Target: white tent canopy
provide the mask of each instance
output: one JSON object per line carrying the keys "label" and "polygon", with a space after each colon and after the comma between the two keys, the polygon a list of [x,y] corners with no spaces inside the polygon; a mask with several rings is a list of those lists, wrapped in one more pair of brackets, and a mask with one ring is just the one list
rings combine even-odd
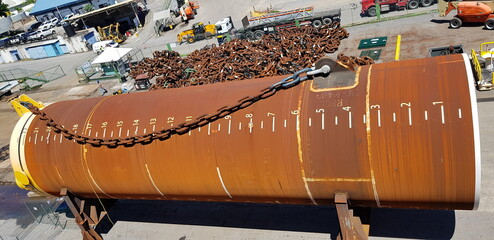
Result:
{"label": "white tent canopy", "polygon": [[92,63],[92,64],[96,64],[114,62],[119,60],[127,54],[133,49],[131,48],[115,48],[107,47]]}

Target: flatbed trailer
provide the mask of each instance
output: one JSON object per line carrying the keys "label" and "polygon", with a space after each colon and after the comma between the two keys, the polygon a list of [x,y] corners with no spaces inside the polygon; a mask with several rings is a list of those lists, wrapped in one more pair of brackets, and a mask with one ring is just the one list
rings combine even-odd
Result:
{"label": "flatbed trailer", "polygon": [[295,27],[311,25],[318,28],[324,25],[329,25],[336,21],[340,22],[341,13],[341,9],[337,9],[324,11],[315,11],[313,7],[307,7],[292,10],[274,13],[256,17],[251,17],[245,16],[242,20],[243,28],[238,30],[237,33],[238,37],[251,40],[258,40],[265,34],[272,33],[282,29],[294,28]]}

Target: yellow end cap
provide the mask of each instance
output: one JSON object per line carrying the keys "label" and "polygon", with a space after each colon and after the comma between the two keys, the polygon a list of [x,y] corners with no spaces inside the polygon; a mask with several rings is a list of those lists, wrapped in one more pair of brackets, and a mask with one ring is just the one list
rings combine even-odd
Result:
{"label": "yellow end cap", "polygon": [[22,188],[26,188],[24,187],[30,184],[30,180],[29,179],[25,173],[20,171],[15,171],[14,174],[17,185]]}

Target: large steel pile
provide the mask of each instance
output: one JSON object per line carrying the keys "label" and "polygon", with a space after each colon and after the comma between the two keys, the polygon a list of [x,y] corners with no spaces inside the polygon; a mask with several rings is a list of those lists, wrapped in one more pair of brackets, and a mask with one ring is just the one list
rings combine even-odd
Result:
{"label": "large steel pile", "polygon": [[[149,78],[157,77],[156,82],[150,89],[173,88],[235,80],[239,80],[289,74],[293,73],[303,68],[310,67],[319,59],[327,53],[332,53],[336,51],[342,39],[347,38],[349,34],[338,23],[318,29],[309,27],[286,30],[282,30],[276,34],[264,35],[262,39],[255,42],[236,39],[220,46],[208,49],[196,50],[183,59],[177,52],[165,51],[157,51],[153,53],[154,58],[146,58],[138,64],[131,67],[130,73],[133,78],[146,72]],[[360,65],[373,63],[371,58],[360,59],[353,58],[352,64]]]}

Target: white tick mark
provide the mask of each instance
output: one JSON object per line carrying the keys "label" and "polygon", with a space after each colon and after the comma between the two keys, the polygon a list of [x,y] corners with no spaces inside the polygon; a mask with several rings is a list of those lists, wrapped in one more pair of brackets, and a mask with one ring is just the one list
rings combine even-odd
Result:
{"label": "white tick mark", "polygon": [[461,120],[462,117],[462,111],[459,107],[458,111],[458,115]]}
{"label": "white tick mark", "polygon": [[378,112],[378,126],[381,127],[381,113],[379,108],[377,112]]}
{"label": "white tick mark", "polygon": [[348,112],[349,118],[349,127],[351,130],[352,126],[352,112]]}
{"label": "white tick mark", "polygon": [[322,122],[321,127],[323,131],[325,128],[325,115],[323,112],[321,115],[321,120]]}
{"label": "white tick mark", "polygon": [[275,117],[273,117],[272,120],[272,132],[275,132]]}
{"label": "white tick mark", "polygon": [[445,124],[445,118],[444,109],[444,105],[441,105],[441,110],[442,124]]}
{"label": "white tick mark", "polygon": [[228,125],[228,134],[232,133],[231,132],[231,120],[229,120]]}

